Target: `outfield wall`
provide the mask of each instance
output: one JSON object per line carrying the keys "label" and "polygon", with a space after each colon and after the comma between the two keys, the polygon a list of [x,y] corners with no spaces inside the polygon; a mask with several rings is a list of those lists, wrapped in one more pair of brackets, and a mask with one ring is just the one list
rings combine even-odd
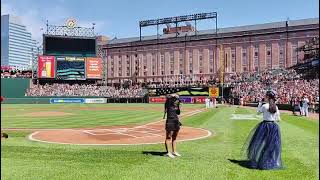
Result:
{"label": "outfield wall", "polygon": [[26,92],[29,87],[32,80],[31,79],[23,78],[1,78],[1,96],[3,96],[6,98],[24,98]]}
{"label": "outfield wall", "polygon": [[[205,98],[206,100],[207,96],[180,96],[180,98],[179,98],[181,102],[185,103],[194,104],[204,104],[205,102]],[[166,97],[162,96],[158,97],[149,97],[149,103],[165,103],[166,99]]]}
{"label": "outfield wall", "polygon": [[148,99],[144,98],[114,98],[94,97],[25,97],[23,98],[5,98],[5,100],[1,103],[6,104],[68,104],[72,103],[77,104],[95,104],[116,103],[148,103]]}

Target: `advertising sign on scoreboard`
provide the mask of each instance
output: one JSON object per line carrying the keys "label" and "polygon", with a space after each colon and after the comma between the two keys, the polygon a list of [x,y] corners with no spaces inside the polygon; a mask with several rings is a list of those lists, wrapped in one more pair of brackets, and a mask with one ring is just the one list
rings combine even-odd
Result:
{"label": "advertising sign on scoreboard", "polygon": [[89,79],[102,79],[102,59],[100,58],[93,57],[90,57],[86,58],[86,78]]}
{"label": "advertising sign on scoreboard", "polygon": [[38,78],[55,78],[55,57],[53,56],[39,56],[38,59]]}

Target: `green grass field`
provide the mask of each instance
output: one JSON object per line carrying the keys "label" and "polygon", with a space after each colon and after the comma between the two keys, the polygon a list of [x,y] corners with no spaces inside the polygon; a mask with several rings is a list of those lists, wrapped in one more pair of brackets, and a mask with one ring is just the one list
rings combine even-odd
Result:
{"label": "green grass field", "polygon": [[[241,149],[250,131],[260,121],[254,120],[231,120],[232,114],[255,114],[254,109],[245,109],[233,107],[221,107],[183,119],[183,125],[204,128],[212,131],[215,135],[205,139],[178,143],[178,150],[183,156],[179,158],[171,159],[161,156],[143,154],[148,151],[157,152],[164,152],[164,145],[110,146],[84,146],[48,144],[30,141],[26,138],[32,131],[8,131],[9,139],[1,141],[1,179],[47,179],[132,179],[136,180],[143,179],[176,179],[180,180],[191,179],[199,180],[204,179],[242,179],[249,180],[256,179],[261,180],[266,179],[303,179],[310,180],[319,178],[319,122],[315,120],[309,120],[302,117],[295,117],[288,114],[282,114],[281,129],[283,146],[282,153],[285,170],[265,171],[247,169],[231,162],[227,159],[242,160]],[[1,122],[1,128],[59,128],[88,127],[133,124],[141,124],[158,120],[162,117],[162,105],[142,104],[109,104],[105,105],[2,105]],[[53,111],[70,113],[74,115],[54,117],[32,117],[25,115],[34,111],[43,112]],[[184,109],[198,108],[202,105],[183,105]],[[114,110],[103,110],[104,107],[114,108]],[[101,109],[97,110],[85,110],[93,107]],[[136,106],[140,110],[133,110]]]}

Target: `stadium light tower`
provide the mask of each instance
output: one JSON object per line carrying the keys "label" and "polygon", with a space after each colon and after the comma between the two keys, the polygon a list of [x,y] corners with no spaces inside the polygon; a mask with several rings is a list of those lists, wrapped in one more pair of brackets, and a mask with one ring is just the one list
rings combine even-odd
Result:
{"label": "stadium light tower", "polygon": [[[211,12],[209,13],[203,13],[188,15],[172,17],[162,18],[159,19],[145,20],[139,22],[140,36],[140,42],[142,39],[142,35],[141,35],[143,26],[144,27],[151,26],[157,26],[157,38],[159,38],[158,34],[159,30],[159,25],[166,24],[166,25],[171,24],[175,24],[176,30],[178,26],[179,21],[180,22],[194,21],[195,23],[195,35],[197,35],[197,20],[211,19],[215,19],[215,25],[216,35],[217,33],[217,12]],[[176,31],[176,37],[178,37],[178,31]]]}

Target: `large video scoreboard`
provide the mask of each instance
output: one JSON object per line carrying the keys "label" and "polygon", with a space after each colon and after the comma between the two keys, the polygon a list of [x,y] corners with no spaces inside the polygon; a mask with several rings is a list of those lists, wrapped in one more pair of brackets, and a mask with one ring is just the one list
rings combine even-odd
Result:
{"label": "large video scoreboard", "polygon": [[91,56],[96,56],[96,41],[95,37],[80,37],[60,36],[56,36],[44,35],[43,38],[43,45],[44,50],[43,54],[48,55],[77,55],[86,57]]}
{"label": "large video scoreboard", "polygon": [[102,79],[102,59],[97,57],[81,57],[61,56],[38,56],[38,78],[66,80],[76,80],[97,79]]}
{"label": "large video scoreboard", "polygon": [[38,56],[38,78],[62,80],[75,80],[98,79],[102,79],[102,59],[97,57],[96,56],[96,37],[83,37],[71,36],[51,35],[43,34],[43,49],[44,47],[43,56]]}

